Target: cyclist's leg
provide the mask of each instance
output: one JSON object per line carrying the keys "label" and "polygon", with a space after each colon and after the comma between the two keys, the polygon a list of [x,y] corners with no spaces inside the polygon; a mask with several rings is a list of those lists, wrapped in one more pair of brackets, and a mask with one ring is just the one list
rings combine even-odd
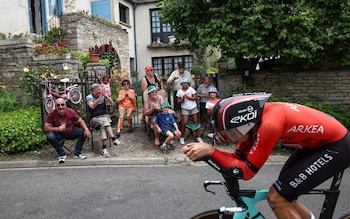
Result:
{"label": "cyclist's leg", "polygon": [[350,153],[350,137],[349,132],[344,138],[336,142],[326,145],[314,150],[304,150],[296,151],[286,163],[286,165],[283,169],[278,179],[273,186],[275,188],[271,190],[269,202],[273,200],[274,191],[278,192],[280,196],[285,198],[289,202],[296,200],[298,196],[309,191],[333,176],[338,172],[334,172],[335,169],[339,171],[350,166],[350,162],[347,155]]}

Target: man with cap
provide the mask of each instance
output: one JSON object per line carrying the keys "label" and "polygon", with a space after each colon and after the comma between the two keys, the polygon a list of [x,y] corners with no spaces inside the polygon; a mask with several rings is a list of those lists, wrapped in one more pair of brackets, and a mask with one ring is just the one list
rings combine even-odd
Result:
{"label": "man with cap", "polygon": [[107,134],[111,138],[115,145],[119,145],[121,144],[120,140],[113,135],[113,131],[111,125],[111,119],[107,111],[106,102],[113,105],[113,100],[109,96],[105,94],[104,88],[98,83],[92,84],[90,89],[91,93],[86,96],[86,101],[92,126],[100,126],[100,132],[102,143],[102,151],[101,155],[107,158],[110,157],[106,147],[107,143]]}
{"label": "man with cap", "polygon": [[180,82],[181,78],[187,78],[187,79],[192,87],[195,85],[190,72],[189,72],[185,70],[185,66],[183,62],[179,62],[176,70],[171,73],[167,81],[167,84],[173,86],[174,102],[174,109],[176,112],[176,116],[177,118],[181,118],[180,113],[181,105],[178,103],[176,95],[177,91],[181,89],[182,88]]}
{"label": "man with cap", "polygon": [[161,149],[164,153],[168,152],[169,149],[174,150],[175,148],[175,141],[179,139],[181,137],[181,133],[175,120],[173,115],[169,112],[170,107],[171,107],[169,103],[164,101],[161,105],[161,112],[157,114],[155,121],[155,126],[154,128],[160,133],[164,134],[166,137],[165,141],[163,143],[160,147]]}
{"label": "man with cap", "polygon": [[153,128],[154,124],[155,119],[158,113],[161,112],[161,105],[164,101],[163,97],[157,94],[157,90],[155,86],[151,84],[148,88],[148,97],[144,99],[143,104],[145,119],[147,125],[149,129],[153,129],[154,130],[155,140],[154,144],[157,146],[160,146],[159,136],[159,132],[157,132],[157,130]]}

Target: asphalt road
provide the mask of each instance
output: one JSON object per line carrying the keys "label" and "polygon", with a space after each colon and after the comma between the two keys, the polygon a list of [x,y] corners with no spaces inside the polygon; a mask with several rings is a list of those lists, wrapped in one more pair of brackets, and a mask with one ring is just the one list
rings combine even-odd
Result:
{"label": "asphalt road", "polygon": [[[0,170],[0,219],[30,218],[48,218],[52,219],[59,218],[89,218],[93,219],[116,218],[139,218],[143,219],[166,218],[173,219],[188,218],[204,210],[215,209],[222,206],[232,206],[232,202],[220,187],[212,187],[218,194],[213,195],[204,191],[203,186],[204,180],[221,180],[221,175],[209,167],[205,166],[103,166],[99,167],[86,167],[80,168],[74,167],[52,168],[14,169]],[[282,165],[278,164],[267,164],[253,180],[243,182],[240,188],[268,188],[276,177]],[[338,204],[335,216],[339,216],[346,211],[350,211],[348,201],[350,197],[350,171],[346,170],[341,187],[342,192]],[[320,199],[313,196],[305,197],[304,202],[318,215],[317,209],[321,206]],[[275,218],[265,202],[259,205],[266,218]]]}

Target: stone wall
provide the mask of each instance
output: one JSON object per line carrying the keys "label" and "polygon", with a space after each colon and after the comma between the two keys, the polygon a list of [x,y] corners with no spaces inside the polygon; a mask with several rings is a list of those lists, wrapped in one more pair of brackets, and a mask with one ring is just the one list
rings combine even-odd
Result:
{"label": "stone wall", "polygon": [[88,48],[97,45],[99,46],[107,44],[111,41],[113,46],[118,52],[121,63],[121,70],[130,72],[130,63],[129,48],[128,33],[120,29],[114,28],[97,21],[91,18],[74,13],[71,13],[62,15],[60,19],[60,23],[61,27],[65,29],[69,33],[62,39],[70,45],[70,49],[79,51],[88,52]]}
{"label": "stone wall", "polygon": [[227,72],[218,74],[218,88],[222,96],[230,96],[235,93],[246,92],[268,92],[272,93],[273,97],[281,97],[294,100],[307,101],[315,103],[322,103],[326,102],[337,105],[341,105],[350,110],[350,69],[337,69],[339,70],[319,71],[287,72],[253,72],[251,78],[251,83],[242,83],[242,78],[240,72]]}
{"label": "stone wall", "polygon": [[[31,35],[18,39],[12,39],[0,40],[0,85],[5,85],[17,89],[20,82],[20,72],[25,67],[29,66],[40,71],[44,71],[46,65],[48,65],[63,77],[68,77],[72,81],[76,82],[80,81],[78,70],[79,68],[79,63],[77,59],[70,56],[66,56],[44,55],[34,56],[34,52],[33,48],[39,37],[36,35]],[[61,27],[65,29],[68,33],[63,40],[69,43],[69,49],[88,52],[88,48],[97,44],[100,45],[108,44],[111,39],[114,47],[118,52],[121,63],[121,70],[130,71],[130,65],[128,41],[128,35],[124,30],[117,29],[76,13],[62,15],[60,19]],[[88,65],[87,68],[90,80],[95,75],[92,71],[92,65]],[[69,67],[69,71],[63,71],[62,63],[67,63]],[[102,72],[104,67],[100,66],[98,70]],[[96,64],[96,67],[104,64]]]}

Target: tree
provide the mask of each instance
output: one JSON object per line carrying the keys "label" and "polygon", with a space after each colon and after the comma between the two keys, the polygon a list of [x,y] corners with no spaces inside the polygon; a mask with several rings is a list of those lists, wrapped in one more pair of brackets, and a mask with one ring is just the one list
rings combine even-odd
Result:
{"label": "tree", "polygon": [[158,5],[161,7],[160,18],[162,22],[171,24],[176,32],[177,43],[181,40],[189,40],[189,49],[194,49],[209,45],[218,48],[227,57],[241,58],[245,56],[250,57],[280,57],[280,61],[289,67],[306,66],[310,64],[323,64],[333,61],[350,61],[349,51],[350,45],[350,0],[314,0],[310,1],[300,0],[285,0],[278,3],[274,0],[257,0],[253,1],[247,0],[164,0]]}

